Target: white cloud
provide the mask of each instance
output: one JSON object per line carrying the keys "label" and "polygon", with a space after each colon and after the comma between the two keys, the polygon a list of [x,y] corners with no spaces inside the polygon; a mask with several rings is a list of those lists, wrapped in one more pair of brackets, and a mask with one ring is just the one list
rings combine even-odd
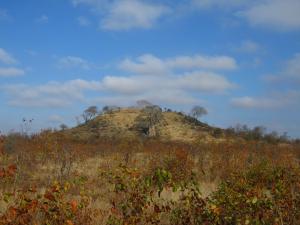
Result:
{"label": "white cloud", "polygon": [[300,91],[291,90],[290,91],[273,93],[269,96],[265,97],[263,96],[255,97],[250,97],[248,96],[235,98],[231,99],[231,104],[234,106],[242,108],[251,109],[268,109],[281,108],[294,105],[299,105]]}
{"label": "white cloud", "polygon": [[72,2],[74,6],[79,6],[77,5],[83,4],[88,5],[97,9],[98,10],[99,10],[105,7],[111,0],[72,0]]}
{"label": "white cloud", "polygon": [[232,8],[241,6],[246,4],[250,1],[248,0],[192,0],[193,4],[198,7],[201,8],[206,9],[218,7],[219,8]]}
{"label": "white cloud", "polygon": [[34,86],[27,85],[23,84],[18,84],[3,86],[2,88],[9,98],[9,105],[17,106],[32,107],[65,107],[79,101],[82,102],[85,100],[84,95],[84,91],[93,91],[101,89],[101,83],[96,81],[87,81],[78,79],[76,80],[71,80],[63,83],[59,82],[50,82],[42,85]]}
{"label": "white cloud", "polygon": [[80,26],[82,26],[86,27],[91,25],[91,24],[90,20],[85,17],[81,16],[77,18],[77,21]]}
{"label": "white cloud", "polygon": [[226,11],[232,13],[238,18],[243,18],[247,20],[250,25],[255,26],[268,28],[279,31],[285,31],[300,30],[300,1],[298,0],[191,0],[193,8],[203,9],[210,10],[219,10]]}
{"label": "white cloud", "polygon": [[13,64],[17,63],[17,60],[10,54],[4,50],[5,49],[0,48],[0,62],[7,64]]}
{"label": "white cloud", "polygon": [[139,94],[148,91],[148,90],[153,88],[154,83],[154,79],[150,80],[150,79],[146,77],[136,76],[127,77],[111,76],[105,76],[102,83],[105,90],[111,92],[120,94],[129,95]]}
{"label": "white cloud", "polygon": [[300,29],[300,0],[263,0],[265,1],[260,1],[249,8],[246,9],[239,12],[238,15],[244,17],[248,20],[251,25],[256,26],[268,27],[277,30],[285,31],[288,30],[296,30]]}
{"label": "white cloud", "polygon": [[186,69],[193,68],[200,68],[216,70],[229,70],[236,69],[237,65],[235,59],[232,58],[227,56],[210,56],[197,55],[193,56],[180,56],[167,60],[166,62],[169,67],[176,68],[182,68]]}
{"label": "white cloud", "polygon": [[181,90],[173,90],[167,89],[169,90],[160,90],[153,92],[148,92],[142,93],[135,95],[130,96],[126,95],[119,95],[105,96],[97,97],[91,101],[95,104],[110,105],[127,106],[134,105],[138,99],[146,99],[149,101],[159,105],[164,105],[164,106],[173,104],[183,106],[188,106],[200,103],[204,101],[200,99],[192,96],[185,92]]}
{"label": "white cloud", "polygon": [[[25,74],[25,71],[22,69],[14,67],[0,67],[0,77],[12,77],[21,76]],[[12,64],[17,64],[18,62],[13,56],[4,50],[5,49],[0,48],[0,63],[11,65]]]}
{"label": "white cloud", "polygon": [[169,73],[169,69],[165,62],[157,57],[154,56],[150,54],[146,54],[139,57],[134,61],[128,58],[122,61],[119,66],[123,70],[132,72],[140,74],[154,75],[158,75],[165,74]]}
{"label": "white cloud", "polygon": [[[197,102],[197,100],[194,96],[202,93],[221,94],[235,87],[234,85],[224,77],[218,74],[205,72],[195,72],[178,75],[158,76],[142,76],[138,75],[130,76],[105,76],[101,81],[73,80],[62,82],[50,82],[46,84],[35,86],[23,85],[10,85],[2,88],[9,97],[9,104],[14,106],[57,107],[61,107],[68,106],[77,102],[105,102],[112,99],[111,105],[117,100],[121,101],[117,103],[122,105],[126,102],[134,103],[137,99],[147,99],[158,103],[169,104],[176,103],[184,105]],[[84,93],[92,91],[97,97],[90,97]]]}
{"label": "white cloud", "polygon": [[209,72],[199,72],[195,71],[195,72],[185,74],[185,75],[175,80],[175,83],[177,83],[178,88],[182,88],[190,91],[203,92],[208,92],[213,93],[224,92],[235,87],[235,85],[229,82],[225,77],[218,74],[213,73]]}
{"label": "white cloud", "polygon": [[[183,105],[199,102],[200,100],[195,97],[201,94],[223,94],[232,89],[236,86],[224,76],[218,73],[205,71],[199,71],[202,67],[206,69],[232,69],[236,67],[235,60],[229,57],[221,56],[216,57],[200,56],[199,55],[190,57],[186,56],[182,56],[165,59],[161,59],[150,54],[139,56],[135,62],[128,59],[123,60],[118,66],[124,71],[129,71],[131,75],[110,75],[104,76],[100,81],[91,81],[79,79],[62,82],[51,82],[44,84],[35,86],[23,85],[12,85],[3,87],[9,98],[9,104],[18,106],[55,107],[60,107],[70,105],[80,101],[88,104],[94,102],[104,102],[111,100],[113,105],[118,99],[118,103],[122,105],[126,102],[134,103],[138,99],[147,99],[157,103],[168,104],[173,104],[177,103]],[[68,56],[59,60],[60,64],[65,67],[70,67],[89,68],[89,63],[81,58]],[[86,92],[94,92],[90,94]]]}
{"label": "white cloud", "polygon": [[73,56],[67,56],[59,59],[58,63],[59,67],[64,68],[76,68],[87,69],[85,70],[91,69],[92,65],[92,63],[91,63],[86,60],[79,57]]}
{"label": "white cloud", "polygon": [[44,14],[42,15],[36,19],[36,22],[42,24],[48,23],[49,19],[47,15]]}
{"label": "white cloud", "polygon": [[153,27],[157,22],[160,19],[171,11],[170,7],[160,4],[156,4],[145,1],[139,0],[116,0],[112,1],[102,0],[73,0],[73,5],[76,6],[83,4],[89,6],[93,12],[101,16],[100,23],[100,28],[108,30],[129,30],[135,28],[141,28],[145,29]]}
{"label": "white cloud", "polygon": [[249,40],[245,40],[241,42],[240,46],[239,46],[235,49],[240,52],[247,53],[255,53],[262,48],[261,47],[258,43],[257,43],[253,41]]}
{"label": "white cloud", "polygon": [[200,99],[192,96],[188,93],[186,91],[177,89],[178,90],[174,90],[170,89],[172,90],[161,90],[156,92],[150,93],[147,95],[142,96],[138,99],[147,99],[151,102],[155,102],[153,103],[158,104],[165,105],[163,104],[180,105],[189,105],[198,104],[204,101]]}
{"label": "white cloud", "polygon": [[124,60],[120,63],[119,67],[124,70],[136,73],[150,75],[165,75],[171,73],[172,70],[181,69],[189,70],[194,69],[199,69],[222,70],[232,70],[237,68],[237,64],[234,58],[226,56],[206,56],[202,55],[188,56],[179,56],[171,58],[165,59],[161,59],[157,57],[150,54],[146,54],[139,57],[135,60],[132,60],[128,58]]}
{"label": "white cloud", "polygon": [[254,97],[244,96],[246,97],[234,98],[231,101],[231,102],[233,106],[244,108],[269,108],[278,107],[281,103],[274,99],[264,98],[252,98]]}
{"label": "white cloud", "polygon": [[25,71],[21,69],[15,68],[14,67],[2,68],[0,66],[0,77],[10,77],[21,76],[25,74]]}
{"label": "white cloud", "polygon": [[[300,0],[188,0],[183,3],[176,2],[168,6],[162,3],[158,4],[158,1],[136,0],[72,0],[74,6],[83,5],[90,7],[91,11],[99,16],[100,16],[100,24],[101,28],[112,30],[128,30],[134,28],[150,28],[163,18],[166,15],[171,12],[170,16],[174,16],[182,13],[183,8],[186,13],[197,10],[213,10],[224,11],[233,15],[238,19],[244,18],[253,26],[258,26],[270,28],[276,30],[284,31],[299,30],[300,28]],[[228,17],[228,21],[232,21],[233,17]],[[233,24],[236,24],[235,19]]]}
{"label": "white cloud", "polygon": [[235,87],[235,85],[229,82],[226,78],[221,75],[213,73],[207,72],[199,72],[195,71],[193,72],[175,76],[171,75],[167,76],[158,76],[154,77],[146,76],[134,76],[126,77],[108,76],[104,78],[102,83],[104,90],[126,95],[130,95],[141,94],[149,92],[160,92],[160,90],[180,90],[188,93],[189,92],[204,93],[202,92],[215,93],[221,93],[231,89]]}
{"label": "white cloud", "polygon": [[124,0],[120,1],[116,1],[112,6],[107,17],[102,20],[101,27],[110,30],[128,30],[134,28],[150,28],[165,14],[169,12],[168,8],[162,5],[156,5],[136,0]]}

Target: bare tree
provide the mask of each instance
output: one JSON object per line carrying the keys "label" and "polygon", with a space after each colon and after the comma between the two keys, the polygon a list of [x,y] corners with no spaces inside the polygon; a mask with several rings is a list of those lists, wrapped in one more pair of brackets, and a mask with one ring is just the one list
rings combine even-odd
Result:
{"label": "bare tree", "polygon": [[92,119],[97,115],[98,111],[98,110],[97,106],[91,106],[89,107],[85,110],[84,111],[82,115],[83,118],[85,123],[89,122]]}
{"label": "bare tree", "polygon": [[159,106],[155,105],[153,106],[149,106],[145,107],[143,111],[146,115],[149,121],[149,123],[151,127],[158,123],[162,118],[162,110]]}
{"label": "bare tree", "polygon": [[63,131],[67,129],[69,127],[65,124],[61,124],[60,127],[61,130]]}
{"label": "bare tree", "polygon": [[252,138],[256,140],[259,140],[263,138],[266,132],[266,128],[262,126],[257,126],[253,128],[251,134],[252,132]]}
{"label": "bare tree", "polygon": [[196,119],[198,119],[203,116],[208,114],[208,112],[204,107],[200,106],[194,106],[191,111],[190,114],[190,115]]}
{"label": "bare tree", "polygon": [[136,128],[144,134],[148,136],[156,136],[157,134],[155,127],[162,119],[163,117],[162,113],[162,109],[158,106],[155,105],[151,106],[147,106],[143,109],[141,113],[136,119]]}

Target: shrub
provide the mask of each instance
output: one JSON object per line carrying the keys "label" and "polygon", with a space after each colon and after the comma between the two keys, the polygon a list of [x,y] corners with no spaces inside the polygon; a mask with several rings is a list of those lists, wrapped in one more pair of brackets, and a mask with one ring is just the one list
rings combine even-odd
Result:
{"label": "shrub", "polygon": [[[218,225],[245,224],[299,224],[300,220],[300,174],[298,168],[278,167],[274,167],[268,164],[260,164],[254,166],[244,173],[238,172],[234,173],[229,179],[221,183],[217,191],[208,197],[204,199],[200,192],[198,184],[193,176],[188,181],[178,187],[173,181],[171,173],[165,170],[157,170],[150,176],[144,177],[135,170],[131,170],[127,168],[123,168],[125,172],[120,173],[119,176],[114,176],[113,182],[115,187],[116,197],[112,202],[111,214],[107,224],[158,224],[187,225],[214,224]],[[159,195],[163,190],[168,191],[171,186],[173,192],[180,192],[180,198],[177,200],[168,200]]]}
{"label": "shrub", "polygon": [[210,201],[219,211],[218,219],[221,224],[299,224],[300,220],[300,176],[299,169],[279,167],[273,167],[267,164],[262,163],[253,167],[245,173],[236,173],[228,180],[222,183],[217,191],[212,196]]}
{"label": "shrub", "polygon": [[21,190],[14,194],[15,197],[11,205],[4,214],[0,216],[0,224],[13,225],[40,224],[44,224],[59,225],[63,224],[74,225],[79,225],[83,224],[87,225],[92,224],[92,211],[88,208],[90,199],[83,197],[78,200],[73,199],[69,201],[66,197],[66,190],[58,184],[55,184],[42,194],[37,193],[36,188],[31,188],[27,190]]}

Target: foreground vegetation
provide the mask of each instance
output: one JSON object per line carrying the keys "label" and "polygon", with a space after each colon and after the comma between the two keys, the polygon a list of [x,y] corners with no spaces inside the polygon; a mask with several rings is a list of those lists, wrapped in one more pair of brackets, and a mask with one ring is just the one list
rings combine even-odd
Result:
{"label": "foreground vegetation", "polygon": [[36,135],[13,134],[1,137],[0,200],[0,224],[66,224],[70,225],[99,224],[226,224],[300,224],[300,172],[299,168],[300,150],[299,143],[270,143],[263,140],[252,140],[225,138],[221,141],[208,143],[200,140],[194,143],[166,142],[153,138],[101,139],[91,142],[76,141],[64,133],[45,131]]}

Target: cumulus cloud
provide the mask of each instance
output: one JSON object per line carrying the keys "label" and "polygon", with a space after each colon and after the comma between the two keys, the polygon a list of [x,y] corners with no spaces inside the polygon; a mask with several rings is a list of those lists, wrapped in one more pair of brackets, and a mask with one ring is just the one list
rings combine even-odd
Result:
{"label": "cumulus cloud", "polygon": [[138,76],[124,77],[120,76],[107,76],[103,79],[102,83],[105,90],[110,92],[115,93],[126,95],[130,95],[139,94],[143,92],[153,88],[154,83],[154,79],[150,80],[149,78]]}
{"label": "cumulus cloud", "polygon": [[176,68],[190,69],[191,68],[199,68],[217,70],[232,70],[237,68],[236,60],[232,58],[227,56],[210,56],[196,55],[194,56],[180,56],[167,60],[166,62],[169,67]]}
{"label": "cumulus cloud", "polygon": [[78,79],[76,80],[71,80],[63,83],[59,82],[51,82],[41,85],[33,86],[22,84],[7,85],[2,87],[3,91],[9,96],[9,105],[17,106],[36,107],[65,107],[70,105],[76,101],[84,101],[84,91],[94,91],[100,89],[101,83],[94,81],[87,81]]}
{"label": "cumulus cloud", "polygon": [[231,13],[237,17],[235,18],[242,18],[246,20],[249,24],[255,27],[261,27],[268,28],[279,31],[285,31],[300,30],[300,1],[298,0],[191,0],[192,6],[200,9],[213,10],[224,10]]}
{"label": "cumulus cloud", "polygon": [[101,24],[101,28],[112,30],[128,30],[134,28],[150,28],[165,14],[169,12],[168,8],[162,5],[156,5],[136,0],[121,0],[123,1],[118,1],[113,4],[106,18],[104,18]]}
{"label": "cumulus cloud", "polygon": [[[133,105],[135,104],[137,100],[142,99],[148,99],[147,100],[156,104],[163,105],[176,105],[185,106],[183,105],[189,106],[194,104],[198,104],[204,102],[201,99],[194,97],[187,93],[181,90],[178,90],[169,89],[165,90],[158,90],[154,92],[148,92],[140,93],[136,95],[129,96],[125,95],[120,95],[104,96],[98,97],[93,99],[92,102],[96,104],[109,105],[128,106]],[[173,97],[176,96],[175,98]]]}
{"label": "cumulus cloud", "polygon": [[267,97],[259,96],[261,97],[252,97],[246,96],[242,97],[234,98],[231,99],[231,104],[236,107],[244,108],[249,109],[267,109],[282,108],[288,106],[296,105],[300,106],[299,105],[300,92],[295,90],[289,90],[291,91],[273,93],[273,94]]}
{"label": "cumulus cloud", "polygon": [[[221,94],[235,87],[236,86],[223,76],[219,74],[208,72],[196,71],[177,75],[157,76],[143,76],[139,75],[125,76],[105,76],[101,81],[73,80],[62,82],[51,82],[46,84],[35,86],[23,85],[13,85],[2,87],[8,96],[10,105],[19,106],[52,107],[63,107],[79,102],[89,103],[96,102],[104,102],[112,104],[124,105],[124,103],[133,103],[138,99],[147,99],[157,103],[170,104],[180,104],[184,105],[193,103],[194,105],[198,100],[194,96],[202,93]],[[92,92],[99,97],[91,97],[85,92]]]}
{"label": "cumulus cloud", "polygon": [[194,72],[173,76],[174,75],[164,76],[158,76],[154,77],[146,76],[134,76],[126,77],[108,76],[103,79],[102,83],[104,89],[108,91],[112,91],[116,93],[128,95],[141,94],[147,92],[158,92],[161,90],[181,90],[187,92],[196,92],[201,93],[205,92],[212,93],[221,93],[231,89],[236,86],[229,81],[223,76],[218,74],[208,72],[194,71]]}
{"label": "cumulus cloud", "polygon": [[186,89],[188,90],[202,92],[221,93],[226,91],[235,87],[235,85],[228,81],[224,76],[217,74],[209,72],[199,72],[195,71],[195,72],[184,74],[186,75],[182,76],[176,80],[175,81],[176,85],[180,88]]}
{"label": "cumulus cloud", "polygon": [[[299,30],[300,26],[300,1],[298,0],[188,0],[183,3],[174,2],[173,4],[167,5],[167,0],[163,3],[156,3],[160,1],[134,0],[72,0],[74,6],[85,5],[89,7],[93,13],[100,17],[100,26],[102,29],[115,30],[128,30],[134,28],[150,28],[167,15],[171,16],[178,15],[183,8],[188,12],[198,10],[212,10],[225,11],[226,13],[230,13],[237,19],[245,19],[250,25],[270,28],[276,30],[284,31]],[[233,16],[227,18],[232,20]]]}
{"label": "cumulus cloud", "polygon": [[165,59],[161,59],[157,57],[150,54],[146,54],[139,57],[135,60],[129,59],[128,58],[124,60],[120,63],[119,67],[124,70],[136,73],[151,75],[156,75],[169,74],[172,70],[179,69],[184,69],[186,70],[195,69],[224,70],[232,70],[237,68],[237,64],[234,58],[227,56],[206,56],[202,55],[188,56],[179,56],[171,58]]}
{"label": "cumulus cloud", "polygon": [[[0,77],[12,77],[21,76],[25,74],[25,71],[22,69],[14,67],[2,67],[4,66],[0,67]],[[11,54],[4,50],[5,49],[0,48],[0,63],[9,65],[13,64],[17,64],[18,62]]]}
{"label": "cumulus cloud", "polygon": [[232,105],[243,108],[270,108],[277,107],[281,105],[281,103],[274,99],[266,98],[255,98],[247,96],[244,97],[234,98],[231,100]]}
{"label": "cumulus cloud", "polygon": [[[215,57],[196,55],[197,56],[179,56],[165,59],[161,59],[150,54],[146,54],[139,57],[135,60],[126,59],[121,61],[118,66],[122,71],[121,75],[107,75],[97,81],[92,81],[79,79],[62,82],[51,82],[35,86],[19,84],[2,87],[9,99],[9,104],[17,106],[56,107],[61,107],[73,104],[77,102],[83,102],[87,104],[95,102],[106,102],[112,100],[111,104],[115,104],[122,105],[126,102],[132,104],[138,99],[147,99],[157,103],[168,104],[177,104],[186,105],[201,101],[195,97],[201,94],[223,94],[237,86],[230,81],[223,75],[219,73],[211,71],[207,71],[207,69],[216,70],[222,69],[226,70],[236,68],[237,66],[234,59],[227,56],[215,56]],[[59,60],[61,66],[66,67],[90,68],[89,63],[81,58],[68,56]],[[124,72],[130,72],[130,75],[124,75]]]}
{"label": "cumulus cloud", "polygon": [[107,6],[107,3],[108,5],[110,0],[72,0],[72,2],[74,6],[79,6],[77,5],[83,4],[96,8],[96,10],[99,10],[106,7],[104,6]]}
{"label": "cumulus cloud", "polygon": [[169,69],[165,62],[159,58],[154,56],[150,54],[146,54],[139,57],[135,60],[130,59],[128,58],[124,60],[120,63],[119,67],[124,70],[127,71],[140,74],[157,75],[165,74],[169,73]]}
{"label": "cumulus cloud", "polygon": [[[180,104],[189,104],[197,101],[192,94],[206,93],[218,93],[233,88],[233,85],[226,79],[220,75],[214,74],[195,73],[193,74],[187,74],[174,80],[174,77],[152,79],[149,77],[140,76],[134,77],[120,77],[106,76],[103,80],[99,81],[72,80],[64,83],[55,82],[51,82],[47,84],[38,86],[18,85],[11,85],[4,88],[5,92],[9,95],[9,104],[16,106],[55,107],[61,107],[68,106],[77,102],[89,102],[93,101],[102,102],[108,102],[108,100],[112,100],[111,104],[115,103],[122,104],[125,102],[134,102],[138,99],[148,99],[152,101],[167,104],[177,103]],[[94,99],[85,95],[86,91],[95,91],[100,97]],[[117,98],[120,101],[116,102]]]}
{"label": "cumulus cloud", "polygon": [[15,68],[14,67],[2,68],[0,66],[0,77],[10,77],[21,76],[25,74],[25,71],[21,69]]}
{"label": "cumulus cloud", "polygon": [[284,31],[289,30],[300,30],[300,13],[299,15],[300,7],[300,0],[265,0],[263,1],[258,1],[258,3],[246,9],[240,11],[238,14],[243,17],[246,18],[251,25],[256,26],[268,27],[276,30],[280,30]]}
{"label": "cumulus cloud", "polygon": [[10,54],[4,50],[5,49],[0,48],[0,62],[7,64],[13,64],[17,63],[17,60]]}
{"label": "cumulus cloud", "polygon": [[214,7],[223,8],[233,8],[241,6],[246,4],[250,1],[248,0],[192,0],[192,3],[196,6],[203,9],[216,8]]}
{"label": "cumulus cloud", "polygon": [[159,19],[170,12],[170,8],[164,5],[160,4],[156,4],[144,1],[138,0],[116,0],[112,1],[102,0],[73,0],[73,5],[77,6],[81,4],[91,7],[92,11],[96,13],[101,16],[100,22],[100,26],[102,29],[113,30],[129,30],[135,28],[150,28],[156,24]]}
{"label": "cumulus cloud", "polygon": [[93,64],[84,59],[79,57],[73,56],[67,56],[59,59],[58,64],[60,68],[79,68],[84,69],[86,70],[91,69],[92,65]]}

